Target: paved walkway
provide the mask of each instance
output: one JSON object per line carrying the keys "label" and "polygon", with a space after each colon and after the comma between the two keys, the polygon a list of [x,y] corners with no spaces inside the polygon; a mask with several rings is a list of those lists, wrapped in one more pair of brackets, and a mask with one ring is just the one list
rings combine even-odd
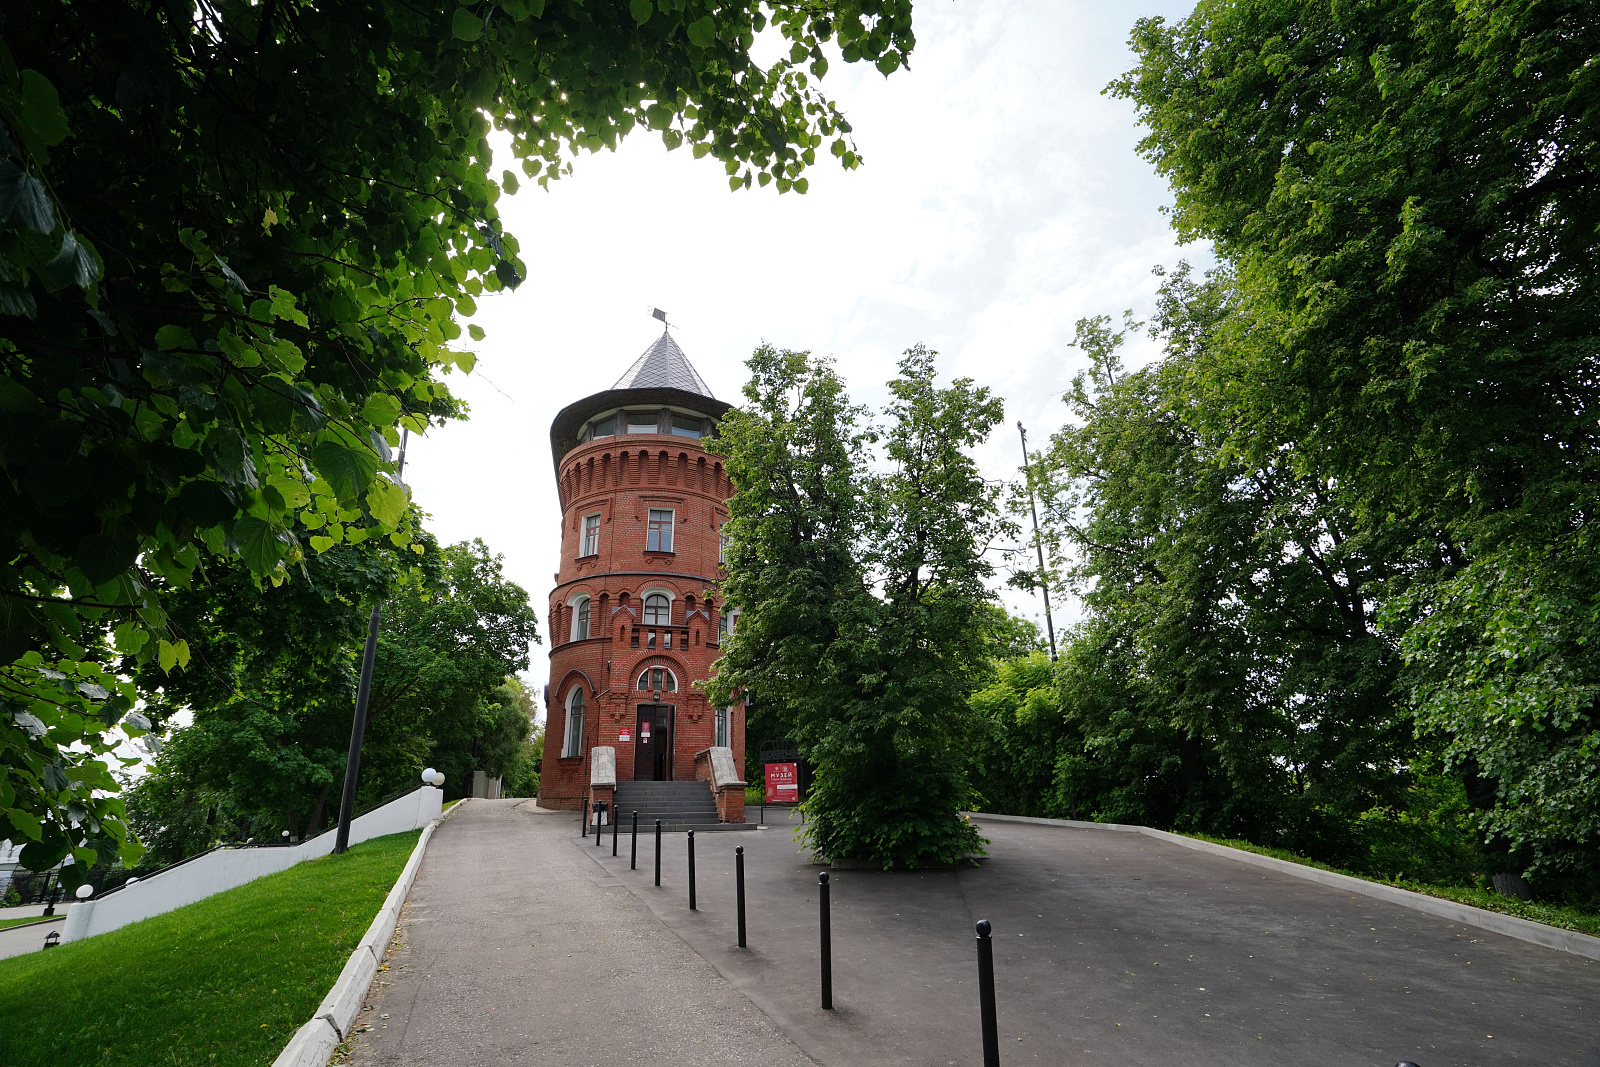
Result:
{"label": "paved walkway", "polygon": [[[1428,1067],[1512,1063],[1600,1067],[1600,964],[1139,835],[1000,823],[985,826],[991,854],[980,869],[922,872],[834,871],[833,876],[834,1012],[822,1012],[817,999],[816,869],[798,850],[788,829],[697,836],[698,911],[687,911],[684,834],[665,837],[662,888],[652,886],[653,843],[641,834],[638,871],[629,871],[626,835],[617,858],[576,835],[575,815],[531,815],[532,805],[475,801],[436,835],[408,906],[402,947],[370,1014],[392,1016],[358,1046],[356,1064],[773,1063],[974,1065],[980,1062],[972,921],[993,921],[1004,1064],[1230,1065],[1341,1064],[1389,1067],[1406,1058]],[[736,948],[732,869],[735,844],[747,851],[750,948]]]}
{"label": "paved walkway", "polygon": [[375,984],[364,1017],[372,1030],[357,1035],[349,1064],[485,1067],[492,1065],[594,1067],[628,1064],[761,1064],[776,1067],[814,1067],[814,1063],[746,999],[568,839],[577,839],[577,814],[543,812],[530,801],[473,801],[443,823],[430,842],[401,918],[399,946]]}

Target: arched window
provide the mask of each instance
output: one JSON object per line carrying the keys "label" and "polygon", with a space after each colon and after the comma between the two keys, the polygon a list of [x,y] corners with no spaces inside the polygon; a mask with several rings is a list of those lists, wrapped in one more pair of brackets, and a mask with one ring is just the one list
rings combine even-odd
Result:
{"label": "arched window", "polygon": [[591,611],[591,602],[589,596],[581,596],[572,602],[572,617],[571,640],[576,641],[589,639],[590,633]]}
{"label": "arched window", "polygon": [[566,758],[579,757],[582,752],[585,712],[585,699],[582,684],[574,686],[567,700],[566,724],[563,745],[562,756]]}
{"label": "arched window", "polygon": [[665,626],[670,624],[671,614],[671,607],[669,598],[663,593],[653,593],[645,597],[643,623],[648,626]]}
{"label": "arched window", "polygon": [[677,692],[677,685],[675,674],[670,669],[659,667],[652,667],[644,670],[638,678],[637,689],[641,691],[659,690],[663,692]]}

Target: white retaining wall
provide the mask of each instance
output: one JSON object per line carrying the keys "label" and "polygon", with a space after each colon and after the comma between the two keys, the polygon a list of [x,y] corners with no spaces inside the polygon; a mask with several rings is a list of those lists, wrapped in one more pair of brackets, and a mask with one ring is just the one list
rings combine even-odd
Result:
{"label": "white retaining wall", "polygon": [[[198,901],[308,860],[332,853],[337,833],[330,831],[296,846],[218,849],[179,866],[141,880],[95,900],[76,903],[68,913],[61,939],[64,943],[103,933]],[[352,821],[349,843],[354,844],[373,838],[421,828],[441,817],[443,794],[439,788],[425,786]]]}

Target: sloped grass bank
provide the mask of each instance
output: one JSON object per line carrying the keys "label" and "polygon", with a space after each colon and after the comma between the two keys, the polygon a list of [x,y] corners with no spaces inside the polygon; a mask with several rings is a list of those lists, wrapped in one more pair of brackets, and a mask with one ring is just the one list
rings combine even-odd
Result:
{"label": "sloped grass bank", "polygon": [[314,1011],[365,932],[406,863],[421,831],[377,838],[352,847],[347,854],[316,859],[177,910],[56,949],[0,961],[0,1063],[10,1067],[146,1067],[154,1063],[185,1067],[266,1067]]}
{"label": "sloped grass bank", "polygon": [[1398,888],[1593,936],[1600,936],[1600,913],[1590,909],[1540,902],[1530,902],[1502,895],[1491,890],[1382,878],[1325,864],[1283,849],[1259,846],[1245,841],[1197,833],[1183,833],[1188,837]]}

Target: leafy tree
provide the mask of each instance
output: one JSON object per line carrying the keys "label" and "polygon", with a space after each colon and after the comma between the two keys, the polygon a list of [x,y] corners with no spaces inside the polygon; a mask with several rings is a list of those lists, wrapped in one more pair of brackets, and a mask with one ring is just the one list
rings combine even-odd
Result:
{"label": "leafy tree", "polygon": [[[726,704],[740,692],[792,723],[814,772],[804,833],[815,851],[832,858],[863,858],[888,866],[954,862],[981,848],[976,829],[959,814],[971,800],[966,774],[967,697],[989,668],[994,626],[985,549],[1001,527],[996,487],[985,483],[965,450],[982,441],[1002,415],[999,402],[966,379],[938,389],[931,352],[919,346],[905,353],[882,435],[860,429],[861,411],[850,406],[830,365],[799,354],[760,348],[750,361],[749,408],[724,420],[721,442],[737,492],[730,505],[728,598],[741,608],[740,624],[709,688],[713,702]],[[887,469],[872,471],[862,455],[873,440],[882,440]]]}
{"label": "leafy tree", "polygon": [[129,825],[146,847],[140,867],[157,869],[220,844],[248,838],[249,812],[241,811],[228,794],[199,786],[173,769],[174,750],[169,747],[156,756],[153,768],[122,790]]}
{"label": "leafy tree", "polygon": [[538,639],[537,616],[524,589],[504,577],[502,560],[479,539],[441,549],[438,572],[414,572],[403,579],[399,593],[386,605],[369,710],[369,744],[377,762],[370,776],[363,770],[364,789],[375,797],[410,784],[420,767],[429,762],[446,774],[446,791],[452,795],[467,795],[473,769],[498,777],[506,771],[531,729],[532,698],[510,676],[527,669],[529,646]]}
{"label": "leafy tree", "polygon": [[1049,803],[1058,762],[1066,745],[1052,662],[1038,650],[999,661],[991,683],[973,693],[970,701],[975,717],[969,766],[978,810],[1000,814],[1074,817],[1074,813]]}
{"label": "leafy tree", "polygon": [[261,836],[265,827],[288,828],[293,836],[319,830],[332,815],[343,778],[354,699],[371,598],[385,599],[358,797],[364,804],[414,784],[419,770],[430,763],[446,771],[446,787],[461,796],[475,768],[497,774],[514,759],[529,730],[527,708],[506,682],[507,673],[526,668],[529,644],[537,637],[536,616],[524,590],[503,578],[500,561],[479,540],[439,549],[424,535],[425,552],[412,563],[378,541],[337,547],[308,560],[302,580],[258,592],[243,566],[208,568],[208,580],[166,593],[164,609],[195,650],[189,669],[168,674],[149,669],[140,679],[150,685],[152,714],[165,722],[183,708],[193,712],[193,724],[174,731],[151,774],[139,783],[142,825],[184,826],[187,813],[160,805],[160,799],[204,792],[223,798]]}
{"label": "leafy tree", "polygon": [[1103,318],[1079,323],[1078,342],[1092,361],[1069,395],[1074,422],[1055,436],[1036,473],[1051,539],[1066,542],[1077,562],[1069,574],[1091,617],[1073,633],[1058,676],[1064,720],[1051,804],[1076,806],[1101,818],[1203,830],[1283,845],[1339,862],[1352,862],[1362,847],[1351,828],[1364,811],[1401,803],[1412,740],[1394,692],[1398,657],[1373,617],[1375,588],[1393,575],[1385,543],[1351,532],[1352,523],[1323,493],[1322,480],[1281,461],[1257,467],[1238,460],[1194,413],[1193,375],[1203,373],[1226,310],[1221,281],[1197,286],[1182,272],[1168,283],[1157,331],[1169,341],[1165,361],[1140,371],[1127,372],[1116,355],[1123,336]]}
{"label": "leafy tree", "polygon": [[1149,131],[1141,148],[1174,186],[1174,223],[1183,239],[1210,238],[1226,266],[1232,293],[1228,344],[1215,346],[1194,410],[1253,468],[1283,462],[1321,479],[1330,500],[1361,537],[1399,526],[1413,541],[1387,558],[1408,576],[1381,601],[1387,632],[1400,638],[1407,685],[1422,727],[1435,732],[1483,813],[1480,826],[1512,864],[1576,877],[1593,870],[1600,811],[1596,663],[1586,652],[1600,590],[1591,523],[1597,506],[1600,206],[1594,198],[1600,25],[1578,0],[1531,5],[1502,0],[1386,0],[1358,3],[1205,2],[1178,25],[1143,19],[1132,34],[1140,65],[1111,90],[1134,103]]}
{"label": "leafy tree", "polygon": [[[228,557],[268,585],[290,580],[308,554],[378,536],[406,546],[416,535],[402,488],[388,476],[398,431],[461,414],[443,375],[473,366],[455,316],[526,276],[517,239],[502,231],[495,201],[520,186],[513,170],[491,175],[490,129],[507,132],[523,175],[542,184],[569,171],[576,152],[610,147],[639,126],[723,163],[732,186],[806,190],[805,170],[824,149],[849,169],[859,162],[847,122],[815,86],[827,69],[824,41],[889,73],[904,63],[913,44],[909,0],[677,0],[673,3],[542,0],[414,5],[323,0],[212,0],[190,7],[134,0],[80,0],[59,4],[8,4],[0,15],[0,541],[0,684],[7,702],[0,734],[0,812],[28,843],[27,866],[132,853],[107,764],[113,726],[140,733],[133,692],[106,664],[120,654],[170,670],[193,654],[169,629],[153,589],[187,582],[207,558]],[[770,27],[790,48],[765,68],[750,58],[755,35]]]}

